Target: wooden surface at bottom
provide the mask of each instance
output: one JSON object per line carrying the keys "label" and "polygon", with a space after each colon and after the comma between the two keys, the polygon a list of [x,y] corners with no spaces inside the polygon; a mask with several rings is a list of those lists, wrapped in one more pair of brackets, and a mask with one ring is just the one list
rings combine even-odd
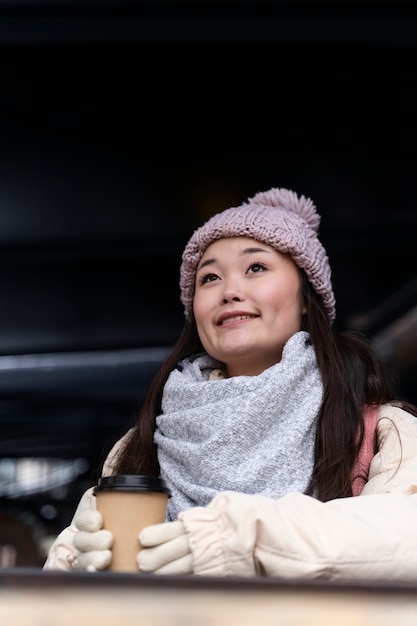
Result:
{"label": "wooden surface at bottom", "polygon": [[231,582],[226,579],[215,584],[209,579],[194,583],[191,577],[174,581],[159,577],[142,581],[139,576],[117,578],[117,574],[110,578],[105,575],[102,580],[80,577],[73,579],[49,574],[45,577],[40,575],[20,581],[10,576],[2,581],[0,575],[0,626],[225,626],[349,626],[417,626],[417,590],[396,588],[347,588],[321,585],[317,586],[274,584],[250,584],[248,580]]}

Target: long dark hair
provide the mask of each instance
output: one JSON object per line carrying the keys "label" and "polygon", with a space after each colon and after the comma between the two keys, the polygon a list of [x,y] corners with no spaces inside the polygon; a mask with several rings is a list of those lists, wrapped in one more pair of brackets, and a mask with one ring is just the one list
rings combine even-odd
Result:
{"label": "long dark hair", "polygon": [[[301,298],[305,312],[302,318],[302,329],[308,332],[315,350],[322,379],[324,392],[317,430],[315,448],[315,462],[311,481],[307,493],[324,501],[334,498],[352,496],[351,472],[363,439],[364,431],[363,410],[367,404],[382,404],[394,400],[392,386],[369,340],[365,337],[351,331],[338,332],[331,325],[321,298],[316,293],[302,270]],[[170,373],[182,359],[203,350],[194,319],[191,315],[185,323],[179,339],[153,379],[133,430],[120,451],[115,468],[115,473],[134,474],[160,474],[156,447],[153,440],[157,417],[160,413],[164,385]]]}
{"label": "long dark hair", "polygon": [[309,332],[312,344],[314,346],[323,384],[323,400],[316,434],[315,451],[315,462],[311,481],[307,493],[314,494],[323,501],[338,497],[352,496],[351,479],[352,469],[364,438],[364,409],[366,405],[375,404],[379,405],[393,400],[393,388],[381,362],[369,340],[363,335],[350,331],[338,332],[333,329],[328,318],[321,299],[313,289],[305,277],[303,283],[303,300],[306,312],[302,320],[302,328]]}
{"label": "long dark hair", "polygon": [[159,369],[152,381],[131,434],[120,451],[115,466],[115,473],[126,474],[160,475],[156,447],[153,441],[154,432],[156,427],[156,418],[161,412],[162,395],[165,384],[171,371],[177,367],[178,363],[186,357],[204,350],[199,338],[195,322],[193,318],[185,321],[181,334],[171,351]]}

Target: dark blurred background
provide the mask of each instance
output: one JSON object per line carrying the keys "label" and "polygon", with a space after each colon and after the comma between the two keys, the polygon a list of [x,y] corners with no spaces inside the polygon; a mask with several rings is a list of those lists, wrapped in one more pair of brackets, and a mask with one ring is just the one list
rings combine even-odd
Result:
{"label": "dark blurred background", "polygon": [[194,228],[214,213],[273,186],[288,187],[313,199],[322,215],[321,237],[330,257],[338,308],[337,327],[358,329],[372,338],[396,381],[398,393],[417,403],[416,145],[417,141],[415,70],[417,63],[417,5],[411,1],[362,2],[164,1],[0,1],[0,506],[0,566],[42,564],[50,541],[69,521],[82,491],[94,482],[97,468],[108,449],[133,420],[151,378],[182,325],[178,278],[181,250]]}

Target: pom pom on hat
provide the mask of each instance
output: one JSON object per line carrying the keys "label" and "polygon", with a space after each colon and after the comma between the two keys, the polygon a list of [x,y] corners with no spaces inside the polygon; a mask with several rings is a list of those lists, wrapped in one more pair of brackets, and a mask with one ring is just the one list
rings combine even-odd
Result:
{"label": "pom pom on hat", "polygon": [[298,197],[296,193],[290,190],[279,188],[273,188],[265,192],[260,192],[248,200],[246,204],[259,205],[275,207],[280,206],[293,211],[306,221],[317,234],[321,219],[312,200],[303,195]]}
{"label": "pom pom on hat", "polygon": [[268,191],[258,193],[240,206],[227,209],[215,215],[193,233],[183,252],[180,278],[181,300],[183,304],[186,318],[190,316],[194,294],[196,271],[201,258],[208,246],[214,241],[221,238],[243,236],[250,237],[269,245],[279,251],[290,255],[298,266],[303,269],[317,293],[322,297],[330,322],[335,320],[335,301],[331,281],[331,273],[327,255],[317,235],[320,222],[320,217],[312,200],[303,196],[299,196],[293,191],[281,188],[273,188]]}

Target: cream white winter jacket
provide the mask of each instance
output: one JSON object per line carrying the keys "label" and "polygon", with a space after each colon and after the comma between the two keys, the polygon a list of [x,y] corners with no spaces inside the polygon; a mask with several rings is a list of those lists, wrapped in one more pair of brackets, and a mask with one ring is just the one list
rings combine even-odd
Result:
{"label": "cream white winter jacket", "polygon": [[[232,492],[224,492],[215,497],[207,507],[196,507],[180,513],[179,518],[184,522],[192,550],[195,574],[218,576],[269,576],[300,579],[407,581],[417,579],[417,418],[397,406],[380,406],[377,427],[381,447],[371,463],[368,481],[360,496],[323,502],[300,493],[290,493],[278,500]],[[72,522],[57,538],[51,549],[44,569],[72,570],[76,553],[72,542],[76,528]],[[95,506],[95,499],[90,488],[81,498],[77,511]],[[112,461],[119,442],[110,453],[103,470],[103,475],[112,474]]]}

